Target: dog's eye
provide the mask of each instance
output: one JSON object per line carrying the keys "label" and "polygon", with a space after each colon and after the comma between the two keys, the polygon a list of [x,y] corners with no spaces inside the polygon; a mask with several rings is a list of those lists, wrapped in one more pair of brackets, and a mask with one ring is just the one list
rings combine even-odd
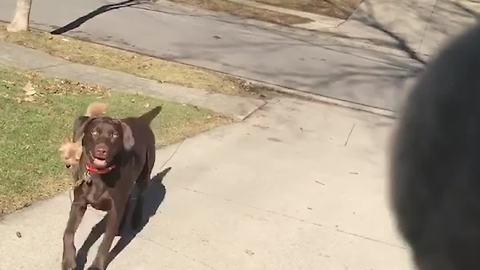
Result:
{"label": "dog's eye", "polygon": [[91,132],[92,136],[98,136],[99,134],[99,132],[95,130]]}
{"label": "dog's eye", "polygon": [[115,138],[116,138],[120,135],[116,132],[114,132],[113,134],[112,132],[112,137]]}

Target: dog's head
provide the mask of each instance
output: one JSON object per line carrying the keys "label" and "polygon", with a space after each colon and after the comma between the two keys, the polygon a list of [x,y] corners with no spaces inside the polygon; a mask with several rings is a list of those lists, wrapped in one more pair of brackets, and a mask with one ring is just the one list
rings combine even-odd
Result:
{"label": "dog's head", "polygon": [[85,116],[81,116],[74,122],[74,141],[81,139],[85,154],[89,163],[99,169],[104,169],[110,166],[112,166],[115,159],[119,153],[130,150],[134,145],[135,142],[130,127],[125,123],[120,120],[108,117],[98,117],[92,118]]}

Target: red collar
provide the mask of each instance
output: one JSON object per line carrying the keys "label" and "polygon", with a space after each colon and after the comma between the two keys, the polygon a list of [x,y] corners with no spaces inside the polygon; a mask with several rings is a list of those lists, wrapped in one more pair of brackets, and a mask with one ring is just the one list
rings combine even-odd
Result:
{"label": "red collar", "polygon": [[103,169],[99,169],[97,168],[93,165],[89,163],[86,164],[86,169],[89,173],[103,175],[101,174],[106,174],[112,171],[115,167],[115,165],[112,165],[108,167]]}

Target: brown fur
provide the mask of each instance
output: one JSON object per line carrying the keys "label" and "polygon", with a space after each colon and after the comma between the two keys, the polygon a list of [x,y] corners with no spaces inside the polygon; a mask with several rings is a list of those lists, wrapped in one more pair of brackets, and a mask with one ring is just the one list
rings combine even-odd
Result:
{"label": "brown fur", "polygon": [[[138,188],[139,192],[133,214],[132,223],[134,229],[138,229],[142,219],[143,203],[143,194],[147,187],[150,179],[150,175],[155,161],[155,138],[149,124],[160,111],[162,107],[157,107],[141,116],[122,119],[117,119],[109,117],[95,117],[81,116],[75,122],[75,131],[74,142],[81,139],[83,150],[78,167],[78,175],[86,175],[85,179],[80,179],[79,183],[74,190],[74,198],[71,206],[70,215],[63,237],[63,250],[62,269],[76,269],[76,248],[74,242],[75,234],[88,205],[98,210],[107,211],[105,229],[105,234],[90,269],[104,270],[107,266],[109,253],[114,237],[118,234],[130,194],[135,184]],[[106,168],[110,169],[105,172],[97,171]]]}
{"label": "brown fur", "polygon": [[108,107],[108,105],[104,103],[94,102],[88,106],[85,116],[92,117],[98,117],[106,113],[106,111]]}

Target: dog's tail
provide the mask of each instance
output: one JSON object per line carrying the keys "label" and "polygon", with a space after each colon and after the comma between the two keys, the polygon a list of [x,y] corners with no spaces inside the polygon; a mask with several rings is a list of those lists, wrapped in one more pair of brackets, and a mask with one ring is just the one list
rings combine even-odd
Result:
{"label": "dog's tail", "polygon": [[102,115],[105,114],[108,106],[107,104],[98,102],[92,102],[88,107],[85,115],[89,117],[97,117]]}
{"label": "dog's tail", "polygon": [[162,109],[162,107],[160,106],[158,106],[140,116],[139,119],[140,119],[145,122],[145,123],[150,124],[155,117],[159,114]]}

